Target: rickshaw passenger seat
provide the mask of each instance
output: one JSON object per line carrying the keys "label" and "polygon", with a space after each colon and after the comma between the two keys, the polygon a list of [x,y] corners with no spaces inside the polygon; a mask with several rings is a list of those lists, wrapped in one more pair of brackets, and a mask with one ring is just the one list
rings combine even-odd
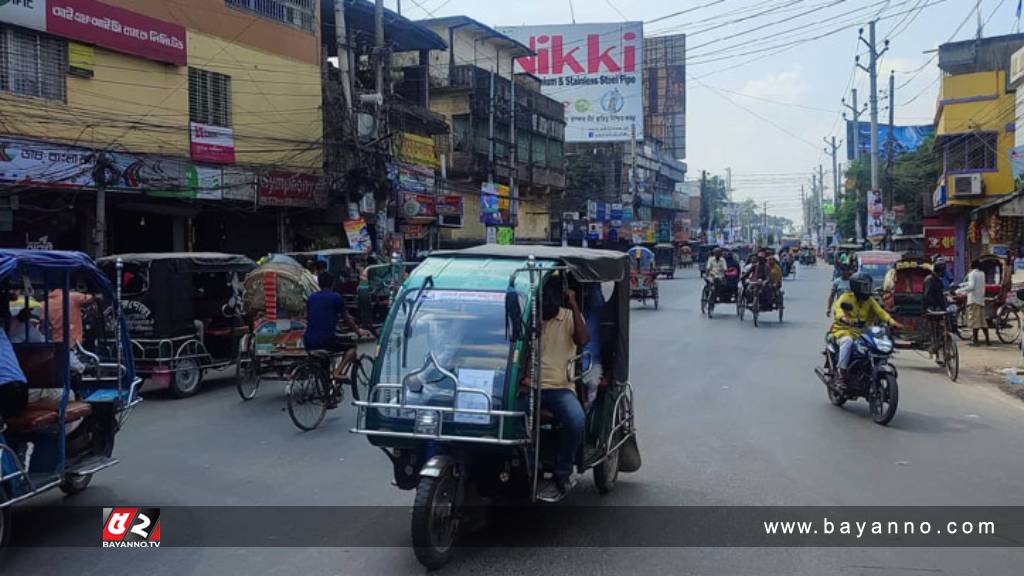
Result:
{"label": "rickshaw passenger seat", "polygon": [[[57,424],[59,414],[59,405],[53,401],[43,401],[29,404],[20,415],[4,420],[12,434],[29,432]],[[69,401],[65,413],[65,423],[73,422],[89,416],[92,412],[92,405],[86,402],[74,401]]]}

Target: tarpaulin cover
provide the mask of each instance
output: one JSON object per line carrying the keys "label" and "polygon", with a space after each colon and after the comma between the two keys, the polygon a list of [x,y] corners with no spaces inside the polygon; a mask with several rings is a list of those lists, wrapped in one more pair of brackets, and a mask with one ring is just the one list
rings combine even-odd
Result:
{"label": "tarpaulin cover", "polygon": [[264,291],[265,275],[271,273],[276,275],[277,305],[279,314],[285,314],[290,317],[301,317],[305,315],[307,301],[310,295],[318,290],[317,280],[308,270],[297,264],[291,264],[281,261],[272,261],[261,266],[248,274],[245,278],[245,294],[246,314],[252,319],[259,313],[265,311],[266,303]]}
{"label": "tarpaulin cover", "polygon": [[[36,251],[12,249],[0,249],[0,280],[20,283],[20,274],[28,274],[35,283],[41,283],[49,288],[63,288],[66,283],[73,285],[79,280],[86,280],[90,287],[103,296],[104,302],[116,302],[116,294],[111,283],[89,256],[76,252],[46,251]],[[127,369],[122,380],[122,386],[128,390],[135,377],[131,341],[123,314],[118,320],[121,326],[122,359]]]}

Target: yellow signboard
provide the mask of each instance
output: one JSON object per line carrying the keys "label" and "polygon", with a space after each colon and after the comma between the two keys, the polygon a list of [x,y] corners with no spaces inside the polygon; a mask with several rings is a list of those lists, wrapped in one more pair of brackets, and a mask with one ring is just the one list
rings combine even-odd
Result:
{"label": "yellow signboard", "polygon": [[399,134],[397,139],[398,151],[397,155],[400,160],[408,163],[421,165],[436,168],[440,167],[434,142],[431,138],[410,133],[404,132]]}
{"label": "yellow signboard", "polygon": [[93,46],[72,42],[68,42],[68,59],[69,71],[76,75],[90,78],[94,75],[95,61],[95,51]]}

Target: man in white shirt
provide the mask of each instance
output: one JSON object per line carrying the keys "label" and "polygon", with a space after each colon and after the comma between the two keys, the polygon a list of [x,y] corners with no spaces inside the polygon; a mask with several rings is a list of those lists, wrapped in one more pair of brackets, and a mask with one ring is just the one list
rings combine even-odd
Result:
{"label": "man in white shirt", "polygon": [[990,336],[987,322],[985,306],[986,288],[986,278],[979,260],[974,260],[971,264],[971,269],[966,282],[961,285],[957,293],[967,297],[966,310],[967,327],[972,331],[972,345],[978,346],[978,330],[984,330],[986,345],[990,345]]}

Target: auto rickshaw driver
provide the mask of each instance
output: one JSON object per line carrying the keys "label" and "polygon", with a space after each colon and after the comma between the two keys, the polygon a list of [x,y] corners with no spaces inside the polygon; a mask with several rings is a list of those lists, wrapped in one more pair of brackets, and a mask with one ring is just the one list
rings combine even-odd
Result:
{"label": "auto rickshaw driver", "polygon": [[[567,368],[579,349],[587,345],[590,339],[585,320],[578,305],[575,292],[564,290],[562,277],[552,276],[543,288],[541,300],[541,314],[543,322],[541,333],[541,365],[540,376],[541,404],[544,410],[549,411],[561,425],[559,434],[554,483],[544,487],[537,496],[540,500],[550,502],[561,501],[574,485],[572,477],[576,454],[584,438],[585,414],[580,401],[576,395],[574,383],[570,381]],[[564,299],[568,301],[569,309],[562,306]]]}

